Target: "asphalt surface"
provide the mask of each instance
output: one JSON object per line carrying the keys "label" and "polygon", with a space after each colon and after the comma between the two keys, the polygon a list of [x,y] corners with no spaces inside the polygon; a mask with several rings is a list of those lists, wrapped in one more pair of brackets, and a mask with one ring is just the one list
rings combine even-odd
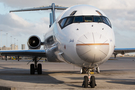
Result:
{"label": "asphalt surface", "polygon": [[[90,86],[87,88],[83,88],[82,86],[83,78],[85,74],[79,74],[80,70],[80,68],[63,62],[55,63],[49,62],[45,62],[41,61],[40,63],[42,63],[43,73],[42,75],[36,75],[38,74],[32,75],[29,74],[29,69],[30,65],[26,65],[28,61],[24,60],[18,61],[20,62],[13,60],[7,60],[9,61],[0,60],[0,89],[1,90],[135,90],[135,57],[118,57],[117,59],[113,59],[109,60],[100,66],[101,73],[99,74],[95,73],[96,81],[97,86],[94,89],[90,88]],[[8,87],[8,88],[8,89],[2,89],[4,86],[4,88]],[[9,88],[13,88],[11,89],[10,89]]]}

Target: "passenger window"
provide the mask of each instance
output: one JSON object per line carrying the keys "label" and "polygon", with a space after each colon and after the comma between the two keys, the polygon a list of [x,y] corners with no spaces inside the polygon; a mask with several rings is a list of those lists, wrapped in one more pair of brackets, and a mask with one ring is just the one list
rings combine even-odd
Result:
{"label": "passenger window", "polygon": [[93,22],[93,17],[91,16],[86,16],[85,18],[85,22]]}
{"label": "passenger window", "polygon": [[72,23],[73,23],[73,17],[68,17],[68,18],[65,25],[63,26],[66,26]]}
{"label": "passenger window", "polygon": [[94,22],[102,22],[102,21],[101,17],[97,16],[94,16]]}
{"label": "passenger window", "polygon": [[76,23],[79,22],[84,22],[83,17],[84,16],[78,16],[74,18],[74,22]]}
{"label": "passenger window", "polygon": [[51,37],[47,38],[47,44],[51,44],[55,42],[54,41],[53,36],[49,36]]}
{"label": "passenger window", "polygon": [[65,23],[67,19],[68,18],[66,18],[62,19],[62,21],[60,22],[60,26],[63,28]]}

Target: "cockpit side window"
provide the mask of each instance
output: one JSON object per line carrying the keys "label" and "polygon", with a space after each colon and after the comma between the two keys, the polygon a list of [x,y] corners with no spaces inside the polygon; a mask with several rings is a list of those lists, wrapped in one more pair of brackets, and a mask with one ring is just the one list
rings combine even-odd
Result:
{"label": "cockpit side window", "polygon": [[110,27],[111,27],[111,23],[109,19],[106,17],[106,21],[107,20]]}
{"label": "cockpit side window", "polygon": [[73,23],[73,19],[75,18],[72,17],[68,17],[66,22],[64,26],[66,26],[72,23]]}
{"label": "cockpit side window", "polygon": [[51,36],[46,39],[47,44],[53,44],[54,42],[53,36]]}
{"label": "cockpit side window", "polygon": [[71,16],[76,15],[74,14],[78,11],[74,11],[69,15]]}
{"label": "cockpit side window", "polygon": [[74,21],[72,22],[77,23],[84,22],[83,16],[76,16],[75,18],[74,16]]}
{"label": "cockpit side window", "polygon": [[111,27],[111,24],[108,18],[103,16],[102,17],[103,23],[104,23]]}
{"label": "cockpit side window", "polygon": [[99,15],[103,16],[102,13],[97,10],[96,11]]}
{"label": "cockpit side window", "polygon": [[67,19],[68,18],[65,18],[61,20],[60,23],[61,28],[63,28],[65,23]]}

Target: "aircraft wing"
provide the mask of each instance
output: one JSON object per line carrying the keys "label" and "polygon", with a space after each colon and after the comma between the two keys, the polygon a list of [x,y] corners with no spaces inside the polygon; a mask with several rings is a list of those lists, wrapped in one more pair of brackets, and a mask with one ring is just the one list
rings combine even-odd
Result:
{"label": "aircraft wing", "polygon": [[128,53],[135,52],[135,48],[115,48],[114,51],[114,53],[122,53],[120,54]]}
{"label": "aircraft wing", "polygon": [[2,56],[25,56],[34,57],[32,56],[37,57],[46,57],[46,51],[44,50],[1,50],[0,53]]}

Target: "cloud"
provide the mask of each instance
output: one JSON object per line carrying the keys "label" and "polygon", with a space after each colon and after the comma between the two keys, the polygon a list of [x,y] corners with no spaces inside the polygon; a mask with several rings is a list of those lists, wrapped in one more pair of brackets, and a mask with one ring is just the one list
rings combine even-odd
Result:
{"label": "cloud", "polygon": [[101,9],[110,10],[110,9],[123,10],[127,10],[128,9],[129,10],[135,8],[134,4],[135,2],[134,0],[90,0],[89,3],[90,4],[91,4]]}
{"label": "cloud", "polygon": [[1,29],[3,29],[6,33],[6,31],[9,32],[12,30],[13,31],[15,31],[14,34],[19,34],[17,35],[21,34],[17,32],[21,32],[23,34],[33,34],[31,33],[36,34],[42,34],[45,28],[48,28],[47,24],[43,23],[42,24],[43,20],[48,22],[46,18],[46,21],[45,18],[41,20],[41,23],[31,23],[27,21],[13,13],[9,13],[11,14],[1,15],[0,13],[0,18],[1,22],[0,23]]}
{"label": "cloud", "polygon": [[[8,33],[8,38],[10,41],[8,42],[11,42],[11,37],[9,36],[12,36],[12,42],[13,45],[13,40],[15,44],[16,42],[15,43],[14,38],[20,42],[20,44],[26,44],[28,39],[31,35],[36,35],[40,37],[42,41],[43,37],[43,34],[48,31],[49,28],[47,23],[49,22],[47,18],[42,18],[41,17],[40,22],[35,23],[29,22],[20,17],[13,13],[9,13],[11,14],[6,14],[4,15],[0,14],[0,26],[2,31],[0,31],[0,35],[1,33],[2,35],[0,38],[3,38],[2,45],[6,45],[6,33]],[[10,45],[11,43],[9,44],[7,45]]]}
{"label": "cloud", "polygon": [[28,1],[20,0],[0,0],[0,2],[4,3],[9,6],[12,7],[16,7],[14,8],[18,7],[16,8],[21,7],[19,8],[24,7],[39,6],[44,6],[48,5],[47,6],[51,4],[51,3],[55,3],[63,6],[70,6],[78,4],[87,4],[95,6],[101,9],[131,9],[135,8],[135,4],[134,6],[135,1],[133,0],[65,0],[67,1],[63,0],[65,1],[61,0],[26,0]]}
{"label": "cloud", "polygon": [[0,0],[0,2],[5,3],[5,5],[16,8],[17,7],[18,8],[19,7],[20,8],[25,7],[29,7],[33,6],[31,7],[36,6],[46,6],[47,4],[47,6],[52,4],[53,3],[58,4],[64,6],[69,6],[77,4],[86,4],[86,2],[90,1],[88,0],[67,0],[69,1],[61,0],[26,0],[28,1],[20,0]]}

